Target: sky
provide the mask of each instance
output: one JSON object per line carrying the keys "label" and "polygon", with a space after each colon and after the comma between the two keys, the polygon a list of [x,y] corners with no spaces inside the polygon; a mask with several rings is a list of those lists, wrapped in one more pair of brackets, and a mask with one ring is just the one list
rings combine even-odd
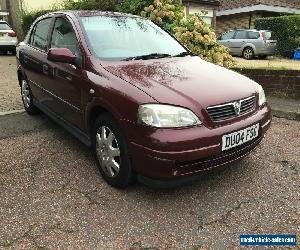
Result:
{"label": "sky", "polygon": [[25,2],[25,7],[29,9],[46,9],[50,7],[51,5],[61,1],[62,0],[23,0],[24,4]]}

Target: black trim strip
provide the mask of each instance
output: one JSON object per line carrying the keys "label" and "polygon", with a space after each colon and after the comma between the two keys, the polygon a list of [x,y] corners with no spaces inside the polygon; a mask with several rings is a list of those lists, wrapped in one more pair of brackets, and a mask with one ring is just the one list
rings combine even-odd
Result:
{"label": "black trim strip", "polygon": [[77,112],[81,112],[80,108],[77,107],[68,102],[61,98],[49,91],[44,88],[35,82],[31,80],[30,81],[30,82],[43,91],[49,95],[57,99],[67,105],[73,109]]}
{"label": "black trim strip", "polygon": [[61,117],[59,116],[44,105],[37,100],[35,98],[33,101],[34,105],[47,115],[53,120],[60,125],[65,129],[71,134],[79,140],[84,144],[89,147],[93,146],[92,145],[91,139],[88,134],[87,134],[80,129],[70,123],[66,121]]}

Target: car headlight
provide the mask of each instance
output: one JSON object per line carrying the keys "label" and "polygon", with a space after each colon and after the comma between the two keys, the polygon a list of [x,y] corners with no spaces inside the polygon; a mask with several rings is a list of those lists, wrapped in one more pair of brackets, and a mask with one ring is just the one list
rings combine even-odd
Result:
{"label": "car headlight", "polygon": [[187,109],[179,107],[169,105],[153,104],[146,104],[140,106],[138,112],[138,117],[141,122],[147,125],[155,127],[164,128],[174,128],[190,126],[196,125],[200,125],[202,123],[197,116],[191,111]]}
{"label": "car headlight", "polygon": [[265,104],[266,102],[266,98],[265,93],[261,85],[260,84],[258,89],[259,99],[259,106],[261,106]]}

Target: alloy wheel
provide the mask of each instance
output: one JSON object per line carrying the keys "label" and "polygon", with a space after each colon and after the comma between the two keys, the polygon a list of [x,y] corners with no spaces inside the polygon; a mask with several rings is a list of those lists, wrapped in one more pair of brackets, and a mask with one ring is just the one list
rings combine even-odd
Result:
{"label": "alloy wheel", "polygon": [[244,53],[244,57],[247,59],[251,59],[253,56],[253,50],[249,48],[247,49],[245,49]]}
{"label": "alloy wheel", "polygon": [[29,108],[30,106],[31,101],[31,97],[30,90],[28,84],[26,80],[22,80],[22,84],[21,91],[23,103],[25,107],[25,108]]}
{"label": "alloy wheel", "polygon": [[96,147],[97,157],[100,163],[100,165],[103,170],[108,176],[112,178],[116,177],[119,173],[121,164],[120,149],[118,142],[112,130],[109,128],[105,126],[101,126],[98,130],[96,134]]}

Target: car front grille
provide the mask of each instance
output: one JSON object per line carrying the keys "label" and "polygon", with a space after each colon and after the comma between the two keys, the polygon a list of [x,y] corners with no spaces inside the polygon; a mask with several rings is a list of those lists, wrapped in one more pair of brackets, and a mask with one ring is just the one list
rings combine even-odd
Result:
{"label": "car front grille", "polygon": [[234,102],[221,105],[213,106],[207,108],[207,111],[212,121],[220,121],[232,118],[245,114],[254,110],[255,108],[256,100],[256,96],[252,96],[247,98]]}
{"label": "car front grille", "polygon": [[246,156],[260,144],[263,139],[263,136],[259,136],[252,141],[248,142],[245,144],[227,151],[221,153],[217,155],[197,160],[179,163],[176,169],[176,176],[182,176],[192,174],[194,174],[198,172],[209,171],[213,169],[230,163],[240,159]]}

